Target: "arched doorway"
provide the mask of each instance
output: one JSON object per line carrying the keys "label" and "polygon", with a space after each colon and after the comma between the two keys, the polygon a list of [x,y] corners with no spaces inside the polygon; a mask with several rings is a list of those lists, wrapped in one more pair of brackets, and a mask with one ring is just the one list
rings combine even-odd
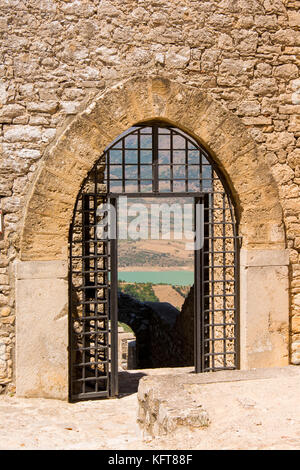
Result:
{"label": "arched doorway", "polygon": [[195,233],[202,233],[201,244],[195,245],[194,256],[195,263],[193,296],[194,306],[194,364],[196,372],[202,372],[239,368],[238,250],[237,216],[231,195],[222,174],[205,148],[193,138],[178,128],[159,121],[149,121],[134,126],[119,136],[102,154],[84,181],[77,199],[70,229],[69,250],[70,273],[69,277],[70,381],[70,400],[115,396],[118,392],[118,369],[117,336],[118,332],[117,269],[117,232],[109,225],[113,222],[107,217],[108,202],[116,212],[120,196],[135,197],[167,197],[174,195],[178,198],[192,197],[195,214]]}
{"label": "arched doorway", "polygon": [[18,396],[68,399],[68,310],[68,235],[77,197],[85,177],[111,142],[134,124],[154,120],[161,120],[185,131],[203,144],[226,178],[238,207],[240,232],[242,243],[238,276],[240,281],[240,368],[245,369],[288,365],[289,359],[289,278],[288,274],[289,256],[286,243],[282,212],[277,186],[263,152],[257,146],[241,120],[203,90],[164,78],[137,76],[126,80],[96,96],[86,108],[59,130],[56,138],[45,151],[26,204],[20,244],[19,258],[16,262],[16,387]]}

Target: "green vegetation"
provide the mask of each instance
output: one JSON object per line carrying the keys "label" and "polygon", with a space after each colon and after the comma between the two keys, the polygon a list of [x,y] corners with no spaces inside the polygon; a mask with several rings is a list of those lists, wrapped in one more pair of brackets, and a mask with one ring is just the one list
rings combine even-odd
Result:
{"label": "green vegetation", "polygon": [[130,333],[134,333],[132,329],[126,324],[121,322],[118,322],[118,326],[123,328],[124,332]]}
{"label": "green vegetation", "polygon": [[130,295],[136,299],[143,302],[145,301],[149,301],[158,302],[159,300],[155,294],[151,283],[127,283],[119,282],[119,283],[118,287],[120,291],[126,294]]}
{"label": "green vegetation", "polygon": [[188,295],[190,290],[191,286],[186,286],[172,285],[173,289],[179,293],[182,297],[187,298]]}

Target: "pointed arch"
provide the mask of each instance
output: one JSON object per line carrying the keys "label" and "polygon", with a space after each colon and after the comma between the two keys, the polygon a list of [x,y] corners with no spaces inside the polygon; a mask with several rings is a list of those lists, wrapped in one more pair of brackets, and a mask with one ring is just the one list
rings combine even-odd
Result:
{"label": "pointed arch", "polygon": [[[127,129],[142,122],[154,120],[163,121],[182,130],[198,141],[207,151],[224,177],[234,199],[239,218],[239,232],[243,240],[239,267],[240,287],[240,318],[241,368],[280,366],[287,365],[289,357],[289,334],[288,253],[285,249],[285,236],[281,206],[276,183],[266,162],[241,120],[210,96],[197,88],[159,77],[135,77],[118,84],[95,97],[92,102],[67,125],[45,152],[26,205],[20,242],[20,259],[16,264],[16,338],[16,383],[18,396],[36,396],[68,399],[68,387],[68,235],[77,196],[85,178],[108,145]],[[36,351],[44,352],[36,356]]]}
{"label": "pointed arch", "polygon": [[273,247],[284,248],[285,240],[282,219],[282,211],[274,178],[243,123],[214,99],[196,88],[157,77],[129,79],[98,95],[86,109],[77,115],[45,153],[42,163],[26,207],[21,242],[21,260],[35,260],[66,259],[67,247],[67,236],[76,198],[83,180],[107,145],[128,128],[137,123],[155,119],[163,120],[187,132],[208,149],[226,178],[236,202],[240,217],[240,229],[244,242],[244,246],[264,249]]}

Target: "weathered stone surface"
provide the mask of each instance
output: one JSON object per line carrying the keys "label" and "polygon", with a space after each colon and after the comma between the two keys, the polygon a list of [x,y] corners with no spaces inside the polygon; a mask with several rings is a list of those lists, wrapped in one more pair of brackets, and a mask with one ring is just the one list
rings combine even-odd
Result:
{"label": "weathered stone surface", "polygon": [[[223,371],[200,374],[193,374],[185,367],[180,374],[158,375],[147,376],[142,378],[139,383],[138,394],[138,424],[146,437],[171,436],[182,436],[185,431],[190,431],[190,436],[201,430],[201,437],[214,430],[214,422],[220,402],[220,396],[212,407],[208,396],[214,396],[214,392],[218,387],[222,396],[222,389],[226,388],[228,392],[227,399],[234,396],[232,386],[239,388],[245,386],[252,390],[256,390],[257,384],[265,381],[275,383],[278,379],[282,384],[296,376],[299,381],[299,369],[291,366],[283,368],[274,368],[244,371]],[[249,391],[247,396],[236,396],[240,406],[245,409],[252,409],[256,407],[256,401],[249,398]],[[225,414],[228,420],[228,408]],[[232,437],[232,427],[230,433]]]}
{"label": "weathered stone surface", "polygon": [[275,77],[288,80],[289,81],[294,78],[298,77],[299,71],[298,72],[298,67],[294,64],[287,64],[276,67],[274,73]]}
{"label": "weathered stone surface", "polygon": [[9,105],[3,106],[0,110],[0,123],[11,123],[14,118],[23,114],[25,110],[24,107],[21,106],[17,104],[11,104]]}
{"label": "weathered stone surface", "polygon": [[16,125],[10,128],[4,126],[4,139],[8,142],[34,142],[39,141],[42,137],[42,132],[40,128],[35,126],[30,126],[26,125],[24,126],[20,125]]}
{"label": "weathered stone surface", "polygon": [[291,27],[295,27],[299,28],[300,22],[300,12],[295,10],[290,10],[292,11],[288,11],[288,18],[289,24]]}
{"label": "weathered stone surface", "polygon": [[29,112],[34,112],[47,113],[54,114],[58,107],[58,103],[56,102],[37,102],[35,103],[28,103],[27,108]]}
{"label": "weathered stone surface", "polygon": [[188,63],[190,59],[190,48],[188,47],[181,48],[179,49],[175,47],[171,47],[167,53],[166,56],[166,65],[172,68],[177,68],[181,69],[185,67]]}
{"label": "weathered stone surface", "polygon": [[[241,368],[245,369],[252,368],[269,367],[273,365],[280,367],[288,364],[289,326],[288,261],[288,251],[258,250],[241,250],[241,306],[240,321],[241,327],[240,331],[241,337]],[[254,319],[259,318],[259,323]]]}
{"label": "weathered stone surface", "polygon": [[[18,264],[18,274],[16,294],[17,308],[17,322],[16,327],[17,333],[16,368],[16,386],[18,395],[28,397],[53,397],[66,400],[68,396],[68,373],[67,369],[68,359],[67,347],[68,343],[67,297],[68,285],[65,279],[56,277],[57,269],[64,277],[66,273],[66,264],[50,261],[35,263],[35,267],[31,262]],[[49,341],[51,336],[55,337],[55,341]]]}
{"label": "weathered stone surface", "polygon": [[11,312],[11,308],[8,306],[4,306],[6,307],[2,307],[0,311],[0,316],[5,317],[9,316]]}
{"label": "weathered stone surface", "polygon": [[273,95],[278,89],[275,79],[271,78],[266,78],[262,79],[259,79],[254,81],[250,88],[254,93],[255,94],[262,96],[273,96]]}
{"label": "weathered stone surface", "polygon": [[200,403],[197,403],[191,398],[185,382],[190,382],[185,374],[182,381],[181,376],[173,377],[168,376],[152,377],[146,377],[142,378],[139,384],[138,395],[138,403],[139,407],[138,416],[138,423],[142,429],[145,435],[155,436],[168,435],[172,434],[180,428],[187,428],[195,430],[201,428],[205,428],[211,423],[207,412]]}
{"label": "weathered stone surface", "polygon": [[8,94],[7,91],[7,87],[6,83],[1,80],[0,81],[0,102],[1,104],[5,104],[7,102],[7,98]]}

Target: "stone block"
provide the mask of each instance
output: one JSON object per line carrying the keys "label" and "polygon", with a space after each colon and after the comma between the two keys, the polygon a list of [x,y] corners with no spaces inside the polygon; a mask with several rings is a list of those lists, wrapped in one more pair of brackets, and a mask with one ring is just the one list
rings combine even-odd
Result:
{"label": "stone block", "polygon": [[[33,262],[18,263],[18,278],[16,284],[17,321],[16,326],[16,379],[17,395],[27,397],[38,397],[68,399],[68,314],[68,281],[55,276],[55,272],[62,276],[65,272],[65,264],[57,262],[42,262],[36,261],[36,270]],[[49,272],[48,278],[45,272]]]}
{"label": "stone block", "polygon": [[288,18],[289,24],[292,28],[295,27],[300,27],[300,12],[296,10],[288,11]]}
{"label": "stone block", "polygon": [[268,117],[260,116],[256,116],[258,117],[246,117],[242,119],[245,125],[258,126],[256,125],[262,126],[271,125],[272,123],[272,119]]}
{"label": "stone block", "polygon": [[15,125],[10,127],[6,126],[4,128],[4,139],[9,142],[35,142],[41,140],[42,135],[42,131],[40,127],[25,125]]}
{"label": "stone block", "polygon": [[68,273],[68,266],[67,262],[61,261],[51,260],[53,261],[36,261],[16,262],[16,279],[20,280],[31,279],[67,279]]}
{"label": "stone block", "polygon": [[[199,403],[195,403],[185,385],[184,380],[179,380],[175,377],[161,376],[159,377],[145,377],[140,380],[138,391],[138,402],[139,408],[137,421],[145,436],[149,435],[153,437],[164,435],[171,435],[180,429],[184,428],[194,430],[207,427],[210,423],[209,417],[207,411]],[[184,403],[184,408],[181,404]]]}
{"label": "stone block", "polygon": [[278,78],[283,79],[290,81],[290,80],[298,77],[298,69],[297,65],[293,64],[285,64],[279,66],[275,68],[274,72],[274,76]]}
{"label": "stone block", "polygon": [[51,114],[55,113],[58,108],[58,102],[52,101],[48,101],[50,102],[36,102],[28,103],[27,106],[27,110],[30,112],[47,113]]}
{"label": "stone block", "polygon": [[241,250],[241,266],[240,283],[241,287],[240,304],[241,367],[246,369],[251,368],[270,367],[287,365],[289,358],[289,344],[288,340],[289,326],[289,306],[288,283],[287,250]]}
{"label": "stone block", "polygon": [[23,114],[25,110],[25,108],[17,104],[11,104],[9,105],[3,106],[0,110],[0,123],[11,123],[11,122],[14,118]]}

